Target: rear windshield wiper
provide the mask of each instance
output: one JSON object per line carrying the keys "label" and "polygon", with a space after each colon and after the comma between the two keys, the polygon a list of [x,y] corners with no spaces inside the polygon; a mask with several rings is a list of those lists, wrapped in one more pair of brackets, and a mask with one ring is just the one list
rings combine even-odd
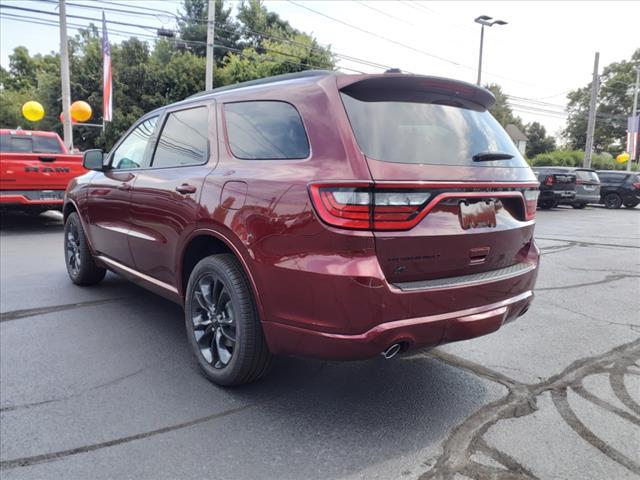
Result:
{"label": "rear windshield wiper", "polygon": [[506,160],[513,159],[514,155],[506,153],[500,152],[480,152],[482,153],[475,154],[472,158],[474,162],[480,162],[498,160]]}

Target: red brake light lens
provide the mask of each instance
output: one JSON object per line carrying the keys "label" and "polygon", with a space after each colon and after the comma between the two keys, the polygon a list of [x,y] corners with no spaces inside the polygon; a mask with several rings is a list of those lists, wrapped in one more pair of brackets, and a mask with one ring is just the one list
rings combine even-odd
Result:
{"label": "red brake light lens", "polygon": [[634,183],[632,184],[634,188],[640,190],[640,182],[636,182],[638,183]]}
{"label": "red brake light lens", "polygon": [[524,191],[525,202],[526,208],[526,220],[532,220],[535,216],[539,194],[540,193],[538,189],[530,189]]}
{"label": "red brake light lens", "polygon": [[376,189],[370,186],[331,186],[311,185],[310,190],[312,199],[317,212],[323,221],[330,225],[348,229],[377,230],[407,230],[416,225],[419,220],[418,215],[425,206],[431,196],[429,192],[412,189],[398,189],[380,188]]}
{"label": "red brake light lens", "polygon": [[548,176],[547,176],[545,180],[545,185],[548,186],[552,186],[554,182],[554,179],[552,175]]}

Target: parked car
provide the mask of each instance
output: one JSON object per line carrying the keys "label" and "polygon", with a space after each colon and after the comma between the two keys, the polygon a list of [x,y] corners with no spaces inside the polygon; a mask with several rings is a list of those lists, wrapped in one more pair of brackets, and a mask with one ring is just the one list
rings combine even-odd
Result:
{"label": "parked car", "polygon": [[553,167],[534,167],[533,169],[540,183],[540,194],[538,200],[538,207],[542,209],[549,209],[557,207],[561,203],[573,204],[576,200],[576,174],[569,171],[558,170]]}
{"label": "parked car", "polygon": [[[575,187],[575,196],[567,195],[558,195],[554,193],[555,198],[551,201],[547,202],[544,200],[542,202],[551,203],[553,207],[562,204],[566,204],[578,209],[584,209],[588,203],[600,203],[600,182],[596,170],[579,167],[534,167],[534,171],[546,175],[545,182],[551,173],[572,174],[576,176]],[[560,183],[558,179],[551,178],[554,180],[552,186],[565,190],[566,184]],[[552,187],[549,192],[554,192]],[[541,191],[541,197],[545,196]]]}
{"label": "parked car", "polygon": [[220,385],[242,384],[259,378],[268,370],[273,353],[332,359],[364,359],[382,353],[387,359],[402,351],[480,336],[494,331],[524,313],[532,300],[539,255],[533,236],[539,182],[507,135],[487,109],[495,102],[491,92],[471,84],[440,78],[402,74],[350,75],[313,71],[270,78],[217,89],[151,112],[139,119],[106,156],[97,150],[85,152],[84,165],[94,171],[73,181],[65,199],[65,260],[70,279],[78,285],[96,284],[110,269],[184,306],[187,337],[203,373]]}
{"label": "parked car", "polygon": [[606,208],[617,209],[623,205],[628,208],[635,208],[640,202],[640,177],[637,173],[622,171],[601,170],[597,172],[601,182],[600,200],[598,203],[604,204]]}
{"label": "parked car", "polygon": [[65,188],[71,179],[86,172],[82,165],[82,155],[69,153],[58,135],[54,132],[0,129],[0,209],[4,211],[10,210],[14,211],[18,210],[33,214],[53,209],[62,210]]}

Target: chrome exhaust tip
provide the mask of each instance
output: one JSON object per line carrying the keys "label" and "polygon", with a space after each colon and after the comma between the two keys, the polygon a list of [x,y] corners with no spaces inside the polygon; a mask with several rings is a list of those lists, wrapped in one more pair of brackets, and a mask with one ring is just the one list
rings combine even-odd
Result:
{"label": "chrome exhaust tip", "polygon": [[390,346],[382,352],[381,353],[381,354],[384,358],[388,360],[392,358],[397,355],[400,351],[401,349],[401,343],[397,343]]}

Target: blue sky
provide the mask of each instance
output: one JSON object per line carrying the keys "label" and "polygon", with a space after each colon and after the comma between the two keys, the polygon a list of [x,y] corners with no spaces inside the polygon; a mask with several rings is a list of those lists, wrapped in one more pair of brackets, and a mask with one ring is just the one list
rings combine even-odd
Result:
{"label": "blue sky", "polygon": [[[513,100],[517,113],[527,121],[540,120],[553,134],[565,124],[562,115],[552,113],[562,109],[567,91],[590,82],[594,51],[601,51],[601,65],[628,58],[640,44],[638,21],[640,17],[640,2],[448,2],[295,0],[297,1],[265,1],[266,7],[275,11],[297,28],[314,34],[321,44],[330,44],[335,52],[399,68],[416,73],[445,76],[475,82],[478,56],[479,27],[472,19],[483,14],[509,21],[507,26],[495,26],[486,30],[483,81],[500,83],[511,96],[532,100]],[[53,19],[57,17],[2,8],[0,24],[0,63],[7,68],[9,54],[15,46],[24,45],[32,52],[45,53],[58,48],[58,30],[54,27],[26,23],[7,18],[7,14]],[[148,28],[111,25],[110,29],[126,32],[109,34],[113,43],[131,34],[154,36],[154,28],[161,27],[175,28],[175,19],[168,15],[136,16],[107,12],[107,19]],[[180,4],[179,0],[109,0],[126,6],[103,3],[113,8],[127,8],[127,4],[178,12]],[[56,2],[26,0],[2,0],[2,5],[56,12]],[[100,11],[73,5],[100,6],[100,1],[68,0],[68,14],[99,18]],[[339,66],[370,72],[381,72],[376,68],[340,59]],[[70,24],[85,24],[89,21],[69,18]],[[320,13],[351,25],[326,18]]]}

